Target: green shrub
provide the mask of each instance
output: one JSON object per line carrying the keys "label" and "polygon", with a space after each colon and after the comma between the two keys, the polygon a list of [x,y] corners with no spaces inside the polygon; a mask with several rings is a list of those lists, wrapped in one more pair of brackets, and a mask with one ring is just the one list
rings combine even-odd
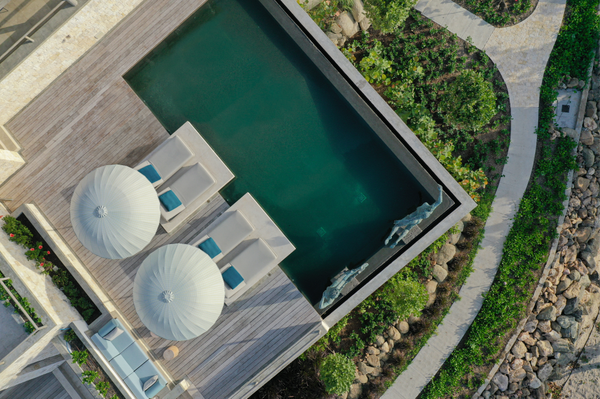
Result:
{"label": "green shrub", "polygon": [[73,362],[79,365],[80,366],[87,362],[88,354],[87,350],[82,350],[84,351],[73,351],[71,354]]}
{"label": "green shrub", "polygon": [[349,358],[342,354],[337,353],[328,356],[323,361],[320,367],[320,376],[325,385],[326,391],[331,394],[341,395],[349,391],[355,376],[355,365]]}
{"label": "green shrub", "polygon": [[65,341],[69,342],[74,341],[77,337],[76,333],[71,329],[67,331],[66,330],[64,337]]}
{"label": "green shrub", "polygon": [[103,381],[96,384],[96,388],[102,397],[106,397],[107,394],[110,387],[110,385],[107,381]]}
{"label": "green shrub", "polygon": [[93,384],[95,380],[99,378],[99,374],[97,371],[87,370],[82,373],[83,377],[82,380],[84,384],[88,384],[89,385]]}
{"label": "green shrub", "polygon": [[447,91],[444,96],[444,100],[439,104],[447,123],[457,128],[462,129],[476,130],[484,126],[489,123],[496,113],[496,97],[491,83],[486,81],[481,73],[470,70],[464,70],[455,81],[450,84]]}
{"label": "green shrub", "polygon": [[381,31],[383,33],[391,33],[400,26],[401,26],[408,17],[411,8],[415,6],[418,0],[364,0],[364,7],[367,15],[370,19],[374,28]]}
{"label": "green shrub", "polygon": [[401,280],[397,274],[384,285],[384,293],[392,305],[394,310],[397,314],[399,319],[403,320],[412,315],[418,316],[428,301],[428,293],[425,287],[417,281],[409,280]]}
{"label": "green shrub", "polygon": [[374,84],[384,84],[389,85],[391,82],[389,75],[392,70],[392,61],[385,59],[382,55],[382,43],[376,40],[374,45],[362,59],[359,64],[359,69],[360,71],[368,82]]}
{"label": "green shrub", "polygon": [[3,219],[5,223],[2,228],[9,236],[9,240],[17,243],[21,245],[26,247],[30,247],[33,236],[30,230],[26,227],[20,222],[16,219],[10,216],[5,216]]}

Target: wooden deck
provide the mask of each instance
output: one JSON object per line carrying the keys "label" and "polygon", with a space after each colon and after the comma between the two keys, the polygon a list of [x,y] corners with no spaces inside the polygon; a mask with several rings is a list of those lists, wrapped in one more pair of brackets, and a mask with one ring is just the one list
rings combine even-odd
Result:
{"label": "wooden deck", "polygon": [[[0,188],[0,197],[14,199],[8,205],[12,211],[24,203],[36,203],[113,300],[117,307],[158,358],[172,342],[152,337],[137,317],[132,300],[132,286],[136,271],[144,257],[155,248],[171,242],[187,243],[228,205],[217,195],[203,210],[171,236],[160,230],[146,250],[136,256],[123,260],[109,260],[97,257],[83,247],[76,238],[70,223],[69,206],[72,194],[79,181],[94,168],[109,164],[121,164],[133,166],[169,135],[122,78],[123,74],[205,2],[197,0],[147,0],[5,126],[21,144],[27,164]],[[320,317],[281,270],[277,269],[231,306],[225,308],[216,325],[200,338],[176,344],[180,349],[179,357],[163,364],[176,380],[188,377],[206,399],[228,397],[270,363],[274,358],[320,323]]]}
{"label": "wooden deck", "polygon": [[10,388],[5,391],[0,392],[0,399],[72,399],[65,390],[56,377],[52,373],[48,373]]}

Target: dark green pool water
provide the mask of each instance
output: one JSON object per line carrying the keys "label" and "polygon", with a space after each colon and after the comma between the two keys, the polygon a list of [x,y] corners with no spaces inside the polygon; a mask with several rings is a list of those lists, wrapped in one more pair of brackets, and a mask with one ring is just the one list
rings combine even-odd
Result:
{"label": "dark green pool water", "polygon": [[345,266],[356,267],[380,249],[393,221],[405,216],[430,197],[400,162],[263,7],[255,0],[213,0],[204,6],[126,76],[128,82],[171,133],[189,119],[237,177],[221,193],[231,205],[247,192],[251,193],[297,248],[281,265],[288,275],[313,304],[319,301],[331,278]]}

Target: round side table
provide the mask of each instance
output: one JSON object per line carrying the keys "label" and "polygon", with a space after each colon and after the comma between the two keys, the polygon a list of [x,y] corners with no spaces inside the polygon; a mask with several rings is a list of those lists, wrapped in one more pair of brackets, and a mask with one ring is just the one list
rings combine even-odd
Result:
{"label": "round side table", "polygon": [[179,352],[179,350],[176,346],[172,346],[168,348],[167,348],[163,354],[163,358],[168,361],[173,359],[178,356]]}

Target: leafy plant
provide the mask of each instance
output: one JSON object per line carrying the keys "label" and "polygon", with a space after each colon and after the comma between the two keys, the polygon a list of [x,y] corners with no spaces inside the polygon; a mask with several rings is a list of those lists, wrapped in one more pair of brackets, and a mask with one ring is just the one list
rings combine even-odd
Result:
{"label": "leafy plant", "polygon": [[71,354],[73,362],[79,365],[80,366],[84,364],[87,360],[89,354],[88,354],[87,350],[82,350],[84,351],[73,351]]}
{"label": "leafy plant", "polygon": [[352,383],[355,377],[355,365],[349,358],[342,354],[336,353],[325,358],[320,367],[320,376],[328,393],[333,394],[341,395],[349,391]]}
{"label": "leafy plant", "polygon": [[422,284],[417,281],[411,280],[402,280],[397,276],[393,276],[384,286],[383,291],[390,302],[399,319],[403,320],[412,315],[419,316],[421,311],[425,306],[428,299],[428,294],[426,289]]}
{"label": "leafy plant", "polygon": [[77,337],[76,333],[71,329],[69,329],[69,330],[65,332],[64,337],[65,341],[69,342],[73,341],[78,338]]}
{"label": "leafy plant", "polygon": [[33,237],[31,231],[16,219],[10,216],[5,216],[3,219],[5,223],[2,228],[9,236],[9,240],[17,243],[23,246],[27,247],[31,246],[31,241]]}
{"label": "leafy plant", "polygon": [[110,389],[110,385],[107,381],[103,381],[96,384],[96,388],[100,395],[104,397],[108,394],[108,390]]}
{"label": "leafy plant", "polygon": [[440,104],[441,109],[445,116],[446,122],[455,127],[462,129],[476,130],[489,123],[496,113],[496,97],[491,83],[486,81],[481,73],[470,70],[465,70],[457,78],[454,82],[449,85],[449,90],[444,94],[444,99]]}
{"label": "leafy plant", "polygon": [[415,6],[418,0],[364,0],[364,8],[367,15],[370,19],[374,28],[381,31],[383,33],[391,33],[404,23],[407,18],[408,18],[410,9]]}
{"label": "leafy plant", "polygon": [[392,62],[382,57],[382,42],[376,41],[374,46],[370,49],[368,53],[359,63],[359,69],[368,82],[374,84],[384,84],[389,85],[391,81],[389,74],[391,71]]}
{"label": "leafy plant", "polygon": [[96,371],[91,370],[87,370],[82,373],[83,376],[82,380],[84,384],[88,384],[89,385],[93,384],[95,380],[99,378],[99,373]]}

